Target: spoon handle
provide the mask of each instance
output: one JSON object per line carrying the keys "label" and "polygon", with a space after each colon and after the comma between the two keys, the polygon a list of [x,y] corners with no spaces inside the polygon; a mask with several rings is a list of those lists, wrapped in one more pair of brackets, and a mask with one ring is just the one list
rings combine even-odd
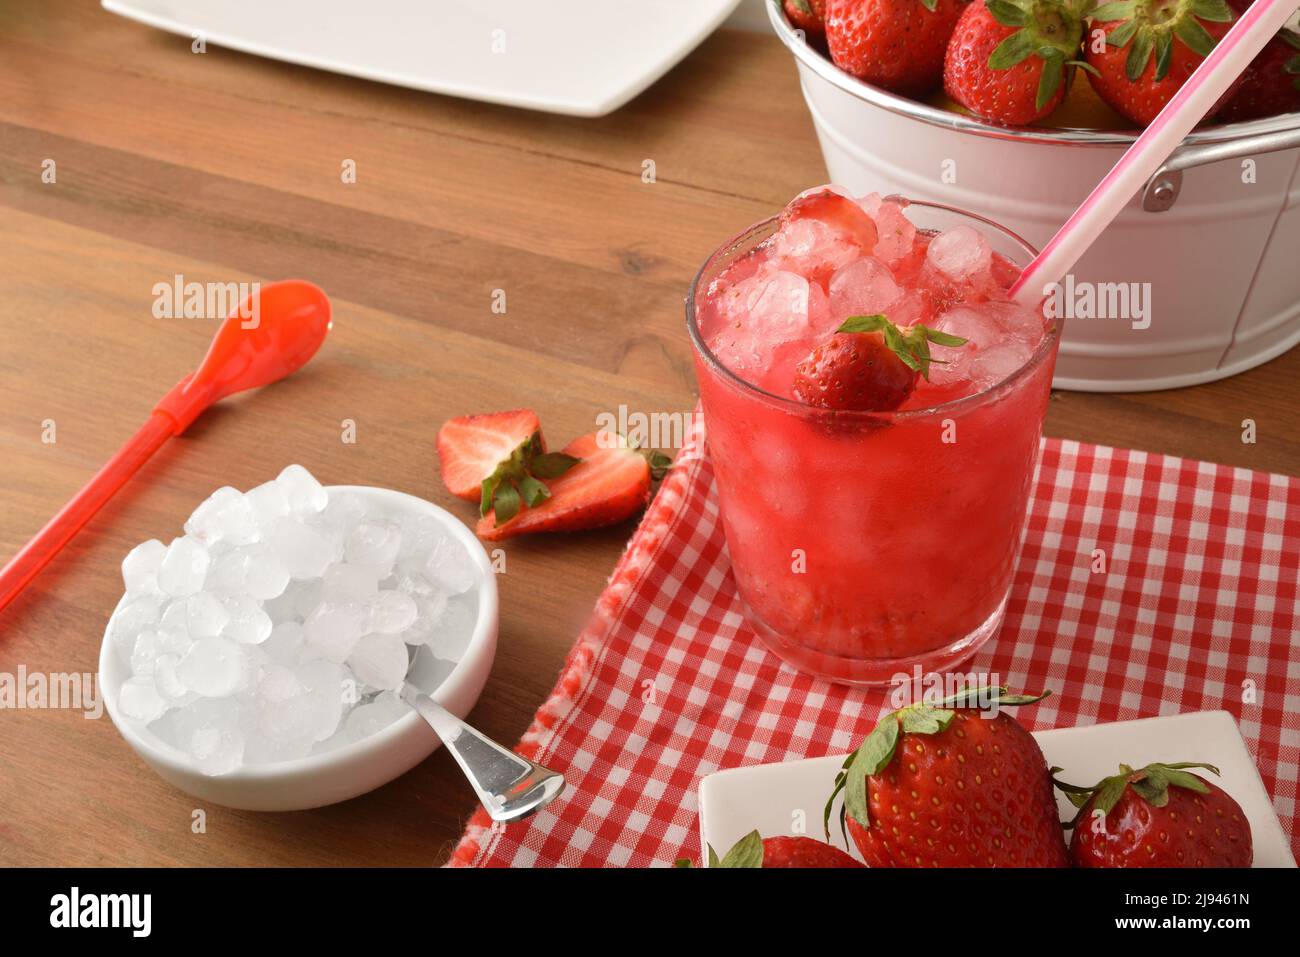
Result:
{"label": "spoon handle", "polygon": [[489,815],[494,821],[509,822],[526,817],[547,804],[563,791],[566,782],[560,774],[527,760],[488,738],[452,714],[427,695],[407,684],[401,695],[431,726],[462,769]]}
{"label": "spoon handle", "polygon": [[0,571],[0,611],[4,608],[95,514],[113,495],[175,432],[175,422],[166,412],[155,411],[145,423],[84,486]]}

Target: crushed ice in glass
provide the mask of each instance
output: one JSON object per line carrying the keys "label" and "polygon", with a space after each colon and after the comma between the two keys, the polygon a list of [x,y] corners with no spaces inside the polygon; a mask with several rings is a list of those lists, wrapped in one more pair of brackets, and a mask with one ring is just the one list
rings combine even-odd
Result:
{"label": "crushed ice in glass", "polygon": [[925,408],[992,388],[1029,363],[1049,330],[1040,311],[1008,302],[1008,290],[1020,271],[1009,259],[995,252],[986,235],[964,223],[939,232],[920,230],[908,217],[905,201],[873,194],[856,198],[834,186],[806,190],[785,209],[770,237],[723,267],[697,302],[700,330],[717,358],[731,371],[766,391],[793,399],[794,370],[815,348],[827,342],[850,316],[882,314],[902,329],[919,323],[969,340],[963,347],[935,346],[929,374],[900,408]]}
{"label": "crushed ice in glass", "polygon": [[185,534],[168,544],[153,539],[132,549],[121,565],[126,597],[109,625],[110,642],[130,672],[117,693],[121,712],[208,774],[224,774],[243,766],[292,760],[351,744],[380,731],[409,711],[398,695],[414,659],[420,663],[421,686],[427,689],[447,676],[466,651],[478,618],[477,578],[467,551],[439,521],[427,515],[396,514],[353,493],[325,490],[305,468],[292,464],[275,479],[245,493],[223,486],[201,503],[184,525]]}

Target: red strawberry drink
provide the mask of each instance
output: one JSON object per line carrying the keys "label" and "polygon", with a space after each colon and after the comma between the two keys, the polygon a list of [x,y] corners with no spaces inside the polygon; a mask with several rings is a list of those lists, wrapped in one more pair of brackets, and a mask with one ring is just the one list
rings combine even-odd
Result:
{"label": "red strawberry drink", "polygon": [[838,682],[881,683],[918,665],[937,671],[964,660],[1001,625],[1019,543],[1055,357],[1058,330],[1042,314],[1010,303],[1006,291],[1034,252],[1013,235],[984,220],[942,207],[869,196],[856,201],[830,186],[800,195],[778,218],[757,225],[715,253],[697,277],[687,308],[710,452],[735,579],[752,626],[772,649],[794,666]]}

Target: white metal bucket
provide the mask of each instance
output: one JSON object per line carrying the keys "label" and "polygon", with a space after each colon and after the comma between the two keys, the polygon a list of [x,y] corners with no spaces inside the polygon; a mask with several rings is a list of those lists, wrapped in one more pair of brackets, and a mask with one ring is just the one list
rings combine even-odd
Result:
{"label": "white metal bucket", "polygon": [[[1145,318],[1130,308],[1117,317],[1093,318],[1068,313],[1054,380],[1058,387],[1090,391],[1136,391],[1180,387],[1227,377],[1268,361],[1300,341],[1300,113],[1209,128],[1192,133],[1074,269],[1072,289],[1097,291],[1103,300],[1117,282],[1138,296],[1150,292]],[[892,193],[967,209],[993,219],[1041,248],[1124,152],[1135,133],[1000,127],[893,95],[842,72],[791,28],[777,3],[767,4],[775,31],[795,56],[803,90],[832,181],[857,193]]]}

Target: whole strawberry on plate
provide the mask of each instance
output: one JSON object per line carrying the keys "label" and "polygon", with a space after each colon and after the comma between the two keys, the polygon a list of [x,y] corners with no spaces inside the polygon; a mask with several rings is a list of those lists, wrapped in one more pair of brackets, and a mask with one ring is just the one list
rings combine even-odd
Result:
{"label": "whole strawberry on plate", "polygon": [[802,30],[810,37],[821,37],[825,30],[825,12],[827,0],[782,0],[783,8],[788,20],[794,28]]}
{"label": "whole strawberry on plate", "polygon": [[898,409],[914,390],[919,377],[927,375],[932,358],[928,347],[931,342],[951,347],[965,345],[965,339],[937,331],[920,324],[901,329],[881,314],[847,318],[831,339],[817,346],[796,367],[793,384],[794,396],[806,404],[834,410],[887,411]]}
{"label": "whole strawberry on plate", "polygon": [[659,477],[671,462],[661,453],[635,448],[620,434],[600,431],[583,436],[566,445],[561,454],[568,464],[558,476],[552,477],[545,494],[534,498],[524,495],[523,507],[509,499],[504,510],[501,505],[500,490],[496,491],[495,506],[485,491],[476,533],[486,540],[501,540],[527,533],[593,529],[621,522],[640,511],[649,501],[652,479]]}
{"label": "whole strawberry on plate", "polygon": [[827,44],[832,61],[846,72],[889,91],[906,95],[924,95],[941,84],[946,47],[967,0],[827,0],[825,20]]}
{"label": "whole strawberry on plate", "polygon": [[1102,4],[1091,11],[1092,27],[1085,44],[1089,80],[1099,97],[1127,119],[1144,126],[1152,121],[1230,28],[1236,16],[1224,0],[1124,0]]}
{"label": "whole strawberry on plate", "polygon": [[1090,788],[1057,783],[1080,812],[1074,820],[1070,854],[1076,866],[1121,868],[1186,867],[1249,867],[1253,858],[1251,829],[1240,806],[1224,791],[1188,769],[1195,768],[1220,773],[1213,765],[1194,763],[1153,763],[1137,770],[1121,764],[1119,774],[1105,778]]}
{"label": "whole strawberry on plate", "polygon": [[944,68],[944,88],[951,98],[982,118],[1009,125],[1026,125],[1047,116],[1062,102],[1081,56],[1080,46],[1084,30],[1083,10],[1090,0],[976,0],[967,7],[958,22],[947,49]]}
{"label": "whole strawberry on plate", "polygon": [[1236,122],[1300,111],[1300,33],[1284,28],[1272,39],[1247,67],[1235,92],[1216,116],[1223,122]]}
{"label": "whole strawberry on plate", "polygon": [[1045,696],[1014,695],[1003,688],[992,689],[987,709],[976,708],[968,695],[958,695],[939,705],[916,704],[885,715],[864,742],[845,762],[824,812],[828,835],[833,802],[843,793],[841,821],[870,867],[1065,867],[1069,861],[1048,767],[1036,741],[1003,707],[1030,704]]}
{"label": "whole strawberry on plate", "polygon": [[[843,851],[827,843],[804,836],[784,836],[764,838],[755,830],[746,835],[721,858],[711,845],[707,850],[710,868],[757,868],[770,869],[793,868],[863,868],[862,864]],[[689,868],[693,864],[688,858],[676,862],[677,867]]]}

